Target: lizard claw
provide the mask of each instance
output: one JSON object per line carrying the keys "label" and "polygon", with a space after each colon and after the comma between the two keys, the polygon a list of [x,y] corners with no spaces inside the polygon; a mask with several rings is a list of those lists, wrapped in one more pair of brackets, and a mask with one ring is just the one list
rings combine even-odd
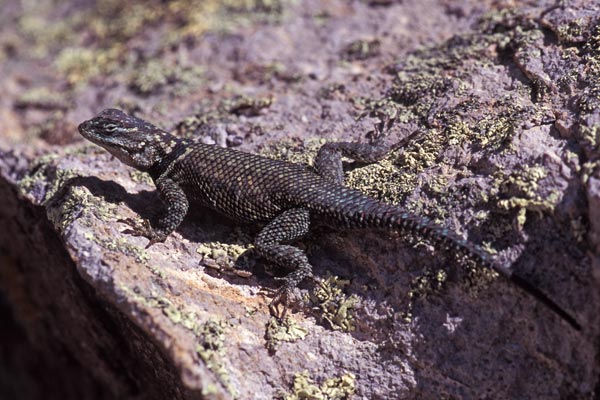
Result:
{"label": "lizard claw", "polygon": [[[285,284],[275,291],[275,294],[272,300],[269,304],[269,310],[271,315],[279,320],[284,320],[286,315],[289,303],[289,288],[287,288]],[[279,305],[284,305],[280,314]]]}
{"label": "lizard claw", "polygon": [[[289,300],[292,296],[293,289],[297,287],[302,280],[309,278],[317,282],[322,287],[324,286],[319,280],[315,278],[310,269],[310,265],[306,264],[303,268],[299,268],[286,276],[282,277],[276,277],[273,279],[284,282],[275,292],[275,294],[269,306],[269,310],[273,316],[282,320],[285,318],[289,304]],[[280,304],[284,307],[280,315],[279,311],[279,307]]]}
{"label": "lizard claw", "polygon": [[149,239],[149,243],[145,247],[146,249],[156,243],[162,242],[166,239],[166,235],[160,233],[153,229],[149,221],[150,220],[144,220],[140,223],[139,221],[132,218],[128,218],[124,219],[119,219],[118,222],[125,223],[131,227],[122,231],[122,233],[129,234],[135,236],[140,236],[145,237]]}
{"label": "lizard claw", "polygon": [[147,237],[149,232],[151,228],[148,220],[144,220],[140,223],[139,221],[132,218],[127,218],[123,219],[120,219],[116,222],[124,223],[130,227],[121,232],[135,236],[143,236]]}
{"label": "lizard claw", "polygon": [[313,275],[311,275],[310,278],[313,282],[314,283],[319,286],[322,290],[327,291],[328,289],[327,287],[322,280]]}
{"label": "lizard claw", "polygon": [[161,240],[157,238],[149,238],[149,242],[148,243],[145,247],[145,249],[147,249],[156,243],[162,242],[165,240],[163,239]]}

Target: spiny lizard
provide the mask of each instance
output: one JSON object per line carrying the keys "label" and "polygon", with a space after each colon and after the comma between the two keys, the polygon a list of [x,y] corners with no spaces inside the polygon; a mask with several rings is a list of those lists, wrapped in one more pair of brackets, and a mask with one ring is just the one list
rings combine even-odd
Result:
{"label": "spiny lizard", "polygon": [[305,236],[312,224],[321,223],[341,229],[376,229],[416,234],[439,246],[455,250],[496,271],[538,299],[579,331],[580,326],[575,319],[534,286],[507,268],[494,261],[492,256],[480,247],[460,237],[455,233],[424,218],[364,195],[358,191],[343,186],[342,155],[369,164],[382,159],[391,149],[387,146],[344,142],[326,143],[318,151],[314,171],[304,166],[176,137],[147,122],[114,109],[107,109],[95,117],[80,124],[79,131],[87,139],[103,147],[127,165],[150,174],[165,206],[165,210],[154,229],[147,220],[142,225],[128,219],[133,234],[149,238],[151,244],[164,241],[169,234],[178,227],[187,213],[191,201],[211,208],[235,220],[263,224],[262,229],[254,241],[257,254],[272,262],[292,271],[280,280],[284,283],[277,291],[269,307],[273,315],[279,315],[278,305],[282,305],[285,312],[291,290],[306,278],[313,277],[312,268],[304,252],[288,243]]}

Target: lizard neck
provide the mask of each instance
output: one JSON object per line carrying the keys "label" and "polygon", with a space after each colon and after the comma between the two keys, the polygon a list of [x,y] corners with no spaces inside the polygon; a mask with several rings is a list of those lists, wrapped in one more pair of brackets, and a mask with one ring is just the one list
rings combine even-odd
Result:
{"label": "lizard neck", "polygon": [[189,141],[171,136],[168,142],[164,141],[155,146],[153,159],[155,160],[147,171],[155,181],[167,172],[178,159],[184,155],[186,150],[189,145]]}

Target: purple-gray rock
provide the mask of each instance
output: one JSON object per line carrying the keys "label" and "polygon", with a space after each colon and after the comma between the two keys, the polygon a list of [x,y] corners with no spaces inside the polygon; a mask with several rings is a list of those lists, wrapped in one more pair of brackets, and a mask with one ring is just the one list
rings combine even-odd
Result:
{"label": "purple-gray rock", "polygon": [[[8,0],[0,17],[0,254],[0,398],[285,399],[319,398],[412,399],[592,399],[600,395],[600,171],[600,14],[590,1],[511,2],[511,8],[474,1],[416,2],[373,1],[141,2],[84,1],[52,7]],[[489,249],[577,318],[583,329],[577,332],[508,282],[419,239],[394,234],[316,231],[300,242],[325,288],[303,285],[289,319],[280,324],[268,316],[269,290],[278,287],[271,274],[283,274],[252,255],[251,244],[257,227],[239,226],[209,211],[195,207],[179,229],[164,242],[145,249],[146,239],[125,234],[124,218],[154,218],[161,205],[148,176],[130,169],[99,148],[81,140],[76,124],[107,107],[118,107],[180,135],[299,162],[309,162],[324,140],[372,140],[374,123],[393,120],[386,140],[395,143],[417,128],[422,133],[383,162],[369,166],[348,165],[347,184],[434,220]]]}

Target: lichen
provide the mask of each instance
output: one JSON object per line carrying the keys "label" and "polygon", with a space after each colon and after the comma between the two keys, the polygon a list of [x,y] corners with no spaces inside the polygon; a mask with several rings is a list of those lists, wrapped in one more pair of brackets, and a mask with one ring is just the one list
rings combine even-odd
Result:
{"label": "lichen", "polygon": [[[226,2],[211,1],[197,2],[186,0],[171,1],[166,5],[159,1],[133,1],[126,4],[113,0],[99,0],[90,7],[78,7],[62,16],[60,20],[47,19],[41,16],[51,14],[47,4],[31,2],[24,6],[18,24],[19,32],[28,43],[29,55],[39,58],[54,55],[56,69],[75,87],[98,75],[112,76],[118,80],[127,79],[128,74],[120,74],[124,71],[135,73],[136,63],[130,53],[130,42],[140,37],[143,32],[154,28],[160,23],[168,27],[165,33],[159,36],[159,42],[153,45],[158,53],[185,40],[191,40],[199,37],[208,31],[224,32],[241,25],[246,25],[255,21],[278,22],[282,20],[285,1],[258,1],[230,0]],[[173,71],[171,75],[179,82],[188,82],[177,89],[190,90],[189,84],[197,78],[188,74],[196,67]],[[153,88],[142,85],[140,79],[135,79],[142,92]]]}
{"label": "lichen", "polygon": [[38,203],[45,206],[49,200],[53,198],[56,193],[62,188],[67,181],[78,176],[77,170],[67,170],[57,168],[54,162],[60,157],[55,154],[51,153],[38,158],[31,163],[30,173],[21,179],[18,183],[18,187],[22,195],[35,198]]}
{"label": "lichen", "polygon": [[30,108],[28,107],[44,109],[66,109],[70,105],[64,93],[44,87],[35,87],[22,92],[15,101],[15,106],[19,108]]}
{"label": "lichen", "polygon": [[123,51],[117,47],[101,51],[96,50],[84,47],[73,46],[71,47],[66,47],[60,52],[56,58],[55,65],[58,71],[63,74],[68,82],[73,85],[84,83],[89,79],[102,73],[105,74],[115,71],[119,65],[119,54]]}
{"label": "lichen", "polygon": [[288,317],[281,321],[275,317],[271,317],[267,325],[265,336],[267,349],[271,352],[275,352],[282,342],[295,342],[299,340],[303,340],[308,334],[308,330],[305,328],[299,325],[292,319]]}
{"label": "lichen", "polygon": [[153,181],[151,177],[147,172],[143,172],[135,169],[131,169],[129,172],[129,176],[133,182],[138,183],[144,183],[150,185],[154,185]]}
{"label": "lichen", "polygon": [[217,241],[207,242],[202,244],[195,249],[200,256],[199,262],[203,265],[207,267],[227,272],[231,270],[231,266],[235,263],[237,267],[232,271],[239,276],[247,277],[251,275],[248,264],[250,261],[244,258],[245,253],[252,248],[252,240],[245,235],[241,238],[235,235],[228,238],[226,242]]}
{"label": "lichen", "polygon": [[57,230],[62,233],[77,219],[82,219],[84,225],[91,225],[88,218],[82,218],[82,214],[87,213],[105,222],[114,221],[117,215],[117,206],[101,200],[94,196],[85,188],[78,186],[72,186],[67,189],[66,194],[61,199],[57,199],[47,205],[47,213],[49,219]]}
{"label": "lichen", "polygon": [[565,44],[570,43],[575,43],[584,41],[586,36],[590,29],[588,22],[581,18],[571,20],[567,21],[563,24],[556,26],[554,30],[558,37],[560,42]]}
{"label": "lichen", "polygon": [[408,302],[406,308],[402,313],[404,321],[408,323],[412,321],[413,310],[417,300],[425,298],[429,295],[439,290],[443,285],[447,279],[447,275],[445,271],[441,269],[435,269],[427,268],[420,274],[411,280],[410,288],[407,294]]}
{"label": "lichen", "polygon": [[[417,182],[415,174],[406,169],[402,169],[397,165],[406,163],[399,160],[403,157],[407,157],[414,145],[410,145],[400,151],[391,152],[384,160],[377,163],[363,166],[345,171],[345,185],[359,190],[367,195],[392,204],[398,204],[402,202],[407,194],[413,190]],[[308,138],[304,140],[299,140],[292,138],[286,138],[274,143],[268,143],[259,150],[259,154],[266,157],[287,161],[312,167],[318,151],[322,145],[327,141],[322,138]]]}
{"label": "lichen", "polygon": [[237,391],[232,387],[229,375],[223,363],[223,359],[225,356],[225,350],[223,345],[225,341],[225,330],[230,326],[226,322],[210,320],[200,326],[196,333],[199,341],[196,347],[196,351],[207,367],[218,377],[220,381],[234,398],[238,397]]}
{"label": "lichen", "polygon": [[220,108],[231,114],[237,115],[241,115],[249,117],[257,116],[272,105],[275,99],[271,96],[261,97],[256,98],[244,95],[238,95],[231,99],[225,100],[221,103]]}
{"label": "lichen", "polygon": [[346,332],[350,332],[355,330],[355,324],[354,309],[359,301],[358,297],[354,295],[348,296],[343,292],[344,287],[351,283],[347,280],[343,280],[336,276],[328,276],[316,286],[309,296],[309,300],[320,310],[320,315],[323,321],[326,321],[333,330],[340,330]]}
{"label": "lichen", "polygon": [[182,96],[191,92],[203,82],[204,69],[199,66],[192,66],[174,65],[162,60],[149,60],[148,62],[134,69],[129,78],[129,86],[136,92],[145,96],[156,93],[163,90],[171,94],[178,96]]}
{"label": "lichen", "polygon": [[145,266],[149,269],[156,275],[163,279],[167,277],[164,272],[158,268],[149,264],[150,257],[143,247],[129,243],[126,237],[116,237],[118,238],[110,237],[99,237],[90,234],[85,237],[107,250],[121,253],[125,255],[133,257],[135,261]]}
{"label": "lichen", "polygon": [[537,165],[519,167],[508,173],[501,170],[496,172],[493,177],[492,186],[490,193],[491,198],[495,198],[497,207],[503,210],[517,210],[517,224],[519,228],[523,227],[526,221],[528,211],[532,211],[540,214],[547,212],[552,212],[562,197],[561,191],[555,189],[541,194],[541,183],[547,176],[547,172],[543,166]]}
{"label": "lichen", "polygon": [[407,194],[411,192],[417,183],[416,174],[401,169],[389,158],[380,162],[355,169],[347,173],[345,183],[349,186],[359,190],[366,195],[391,204],[401,204],[404,200]]}
{"label": "lichen", "polygon": [[258,154],[269,158],[283,160],[299,164],[303,164],[308,166],[312,166],[315,158],[319,149],[326,141],[322,138],[315,138],[313,137],[302,140],[298,138],[289,138],[289,137],[275,142],[268,143],[259,149]]}
{"label": "lichen", "polygon": [[351,373],[345,373],[338,377],[328,378],[319,386],[311,379],[308,371],[303,371],[294,375],[294,380],[291,394],[281,394],[280,397],[285,400],[336,400],[347,399],[355,393],[356,387],[356,376]]}
{"label": "lichen", "polygon": [[[193,334],[196,340],[195,352],[205,364],[218,378],[221,383],[229,392],[233,398],[239,397],[237,391],[232,387],[229,375],[223,363],[225,359],[225,331],[231,326],[228,322],[210,319],[202,322],[197,313],[188,309],[182,305],[176,305],[169,299],[156,293],[144,294],[120,284],[119,288],[131,299],[144,308],[157,309],[175,325],[180,326]],[[214,387],[203,387],[203,395],[214,392]]]}

